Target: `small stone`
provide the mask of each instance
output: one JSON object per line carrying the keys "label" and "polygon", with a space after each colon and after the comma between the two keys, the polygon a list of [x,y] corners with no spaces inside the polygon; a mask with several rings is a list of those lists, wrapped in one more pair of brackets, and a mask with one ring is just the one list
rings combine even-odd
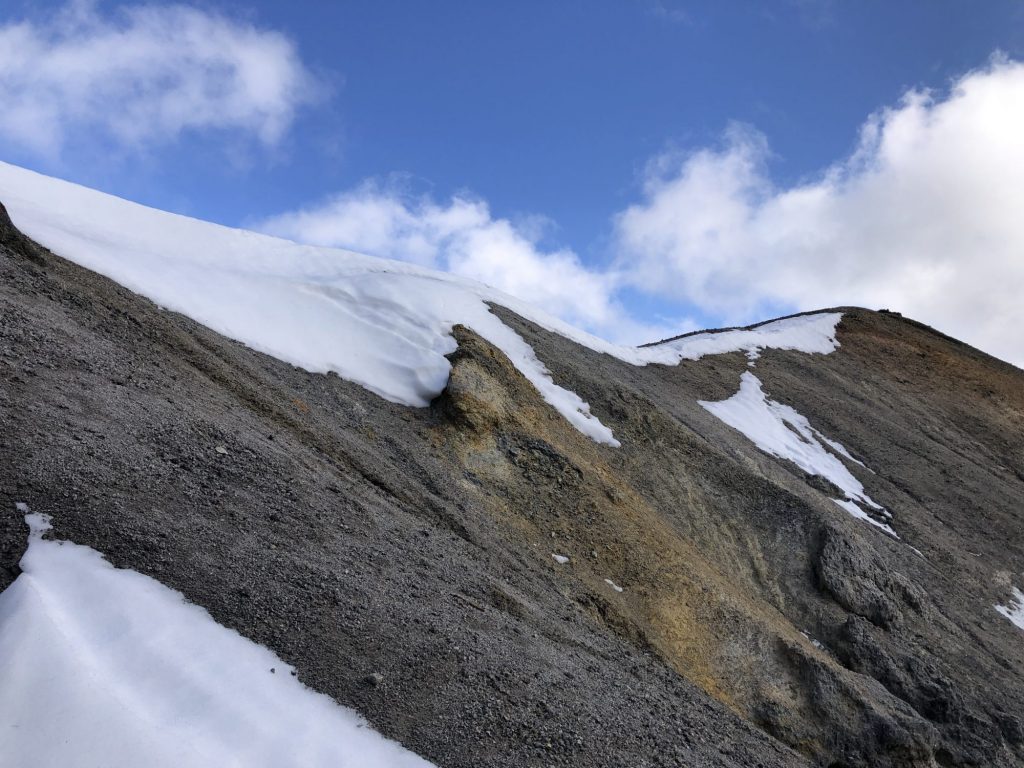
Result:
{"label": "small stone", "polygon": [[215,447],[215,450],[218,454],[225,455],[229,452],[228,451],[225,446],[219,445]]}
{"label": "small stone", "polygon": [[619,593],[623,592],[623,588],[614,583],[611,579],[605,578],[604,581],[614,590]]}
{"label": "small stone", "polygon": [[372,687],[380,687],[383,683],[384,677],[381,673],[377,672],[373,672],[365,678],[366,683]]}

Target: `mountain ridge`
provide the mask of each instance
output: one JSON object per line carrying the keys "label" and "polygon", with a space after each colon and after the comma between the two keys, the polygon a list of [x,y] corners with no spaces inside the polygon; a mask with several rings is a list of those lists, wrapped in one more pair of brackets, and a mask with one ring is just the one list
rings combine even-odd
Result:
{"label": "mountain ridge", "polygon": [[[376,728],[440,765],[993,765],[1024,765],[1024,634],[994,609],[1024,584],[1020,499],[1024,497],[1024,378],[1019,370],[902,317],[843,307],[835,351],[826,355],[765,348],[753,362],[741,351],[643,368],[585,348],[496,304],[489,310],[527,341],[558,384],[578,394],[622,442],[620,449],[596,443],[563,420],[503,353],[468,327],[455,326],[448,384],[426,409],[394,404],[336,376],[310,373],[218,335],[32,243],[0,218],[5,431],[0,446],[6,476],[0,541],[3,587],[14,578],[26,535],[15,502],[52,515],[56,536],[94,547],[117,565],[152,575],[294,665],[305,683],[366,714]],[[697,404],[732,397],[743,372],[754,372],[769,395],[850,451],[844,465],[891,514],[898,541],[839,509],[832,484],[767,453]]]}

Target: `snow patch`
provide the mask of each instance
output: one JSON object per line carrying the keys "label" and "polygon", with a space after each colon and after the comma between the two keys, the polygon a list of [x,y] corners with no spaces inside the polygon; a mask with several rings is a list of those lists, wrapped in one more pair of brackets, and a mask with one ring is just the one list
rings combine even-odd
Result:
{"label": "snow patch", "polygon": [[[888,524],[878,521],[866,513],[855,501],[848,499],[832,499],[835,503],[844,509],[855,518],[860,519],[873,525],[879,528],[895,538],[900,538],[892,528]],[[890,514],[885,510],[880,510],[888,516]]]}
{"label": "snow patch", "polygon": [[4,765],[42,767],[101,765],[105,768],[243,766],[248,768],[293,766],[417,768],[431,764],[375,732],[355,713],[304,687],[290,673],[293,669],[268,650],[217,624],[204,609],[187,603],[182,595],[135,571],[116,569],[88,547],[41,538],[50,527],[48,516],[28,512],[25,517],[32,531],[18,578],[0,596],[0,716]]}
{"label": "snow patch", "polygon": [[800,634],[811,643],[812,646],[819,650],[826,650],[824,645],[818,640],[810,636],[808,632],[801,630]]}
{"label": "snow patch", "polygon": [[30,533],[29,535],[30,541],[42,538],[43,534],[52,529],[52,519],[50,515],[39,513],[31,513],[26,503],[17,503],[16,510],[25,514],[24,519],[29,527]]}
{"label": "snow patch", "polygon": [[863,486],[835,454],[854,460],[842,445],[825,437],[810,425],[807,419],[790,406],[768,399],[758,378],[748,370],[742,374],[739,392],[727,399],[717,402],[699,401],[700,405],[722,421],[743,434],[761,450],[779,458],[791,461],[808,474],[824,477],[844,493],[845,498],[833,501],[856,518],[865,520],[893,536],[897,535],[890,526],[873,518],[864,511],[862,505],[871,508],[877,515],[890,519],[890,513],[871,499],[866,493]]}
{"label": "snow patch", "polygon": [[[721,354],[741,351],[746,353],[749,361],[755,361],[764,349],[792,350],[812,354],[829,354],[840,346],[835,337],[836,328],[843,314],[824,312],[781,319],[760,325],[754,328],[694,334],[642,349],[652,355],[650,362],[678,361],[683,359],[696,360],[708,355]],[[665,357],[660,360],[652,359],[657,353]]]}
{"label": "snow patch", "polygon": [[614,590],[619,593],[623,592],[623,588],[614,583],[611,579],[605,578],[604,580],[606,584],[607,584]]}
{"label": "snow patch", "polygon": [[569,562],[569,557],[562,555],[553,553],[552,557],[559,565],[565,564]]}
{"label": "snow patch", "polygon": [[1012,596],[1007,606],[1002,606],[998,605],[994,606],[997,611],[1021,629],[1024,629],[1024,592],[1014,586]]}

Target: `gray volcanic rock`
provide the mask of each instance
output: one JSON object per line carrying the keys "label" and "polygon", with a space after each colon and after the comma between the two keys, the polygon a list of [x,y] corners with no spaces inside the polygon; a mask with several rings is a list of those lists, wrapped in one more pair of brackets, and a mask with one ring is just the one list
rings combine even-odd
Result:
{"label": "gray volcanic rock", "polygon": [[770,397],[791,406],[865,465],[845,462],[873,499],[890,511],[898,541],[841,510],[831,485],[763,452],[697,403],[734,395],[748,360],[739,352],[666,366],[633,367],[538,328],[498,306],[492,309],[531,344],[559,384],[577,392],[623,443],[618,449],[594,443],[563,420],[496,348],[460,326],[448,389],[427,409],[397,406],[333,375],[311,374],[228,340],[28,241],[0,214],[0,588],[15,578],[27,531],[14,502],[53,515],[54,535],[93,547],[114,563],[155,577],[296,667],[303,682],[362,712],[377,729],[442,766],[1024,766],[1024,632],[994,610],[1024,578],[1024,372],[894,314],[846,308],[831,355],[765,350],[754,369]]}

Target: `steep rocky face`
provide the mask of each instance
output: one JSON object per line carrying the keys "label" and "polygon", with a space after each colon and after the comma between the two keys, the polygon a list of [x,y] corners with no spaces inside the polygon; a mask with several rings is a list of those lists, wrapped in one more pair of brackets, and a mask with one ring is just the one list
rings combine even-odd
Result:
{"label": "steep rocky face", "polygon": [[[560,417],[499,351],[467,328],[457,327],[449,387],[428,409],[399,407],[335,376],[314,375],[247,349],[32,244],[0,217],[0,401],[4,427],[0,434],[0,587],[13,580],[26,535],[15,501],[53,515],[56,536],[92,546],[116,564],[152,575],[296,666],[303,682],[364,713],[378,729],[440,765],[575,765],[842,766],[1024,765],[1024,632],[996,611],[1024,581],[1024,373],[897,315],[844,308],[836,352],[826,355],[766,350],[752,367],[741,353],[642,369],[580,347],[494,306],[493,311],[528,340],[560,385],[579,393],[622,443],[618,449],[592,442]],[[840,459],[890,517],[899,540],[841,509],[833,485],[763,451],[700,404],[734,396],[744,371],[755,373],[766,393],[851,454]]]}
{"label": "steep rocky face", "polygon": [[[708,690],[781,739],[829,764],[1009,764],[1020,757],[1021,632],[992,609],[1006,600],[1006,582],[1020,580],[1024,388],[1019,371],[897,316],[848,309],[840,327],[841,350],[826,357],[767,351],[754,368],[771,396],[792,406],[824,434],[838,441],[866,466],[846,462],[874,499],[890,510],[900,541],[835,510],[834,491],[787,463],[768,456],[695,405],[694,400],[718,400],[734,391],[746,361],[720,359],[636,372],[599,359],[571,369],[561,340],[541,333],[529,338],[560,380],[569,380],[622,437],[621,462],[631,485],[656,503],[659,514],[721,569],[725,580],[761,611],[743,618],[740,632],[719,619],[724,607],[700,623],[718,635],[703,660],[717,671]],[[737,605],[723,588],[710,585],[702,605]],[[692,680],[686,657],[659,643],[664,658]],[[647,400],[641,408],[622,408],[621,401],[639,396]],[[665,587],[671,605],[680,604],[678,586]],[[801,629],[823,646],[819,649],[797,636]]]}

